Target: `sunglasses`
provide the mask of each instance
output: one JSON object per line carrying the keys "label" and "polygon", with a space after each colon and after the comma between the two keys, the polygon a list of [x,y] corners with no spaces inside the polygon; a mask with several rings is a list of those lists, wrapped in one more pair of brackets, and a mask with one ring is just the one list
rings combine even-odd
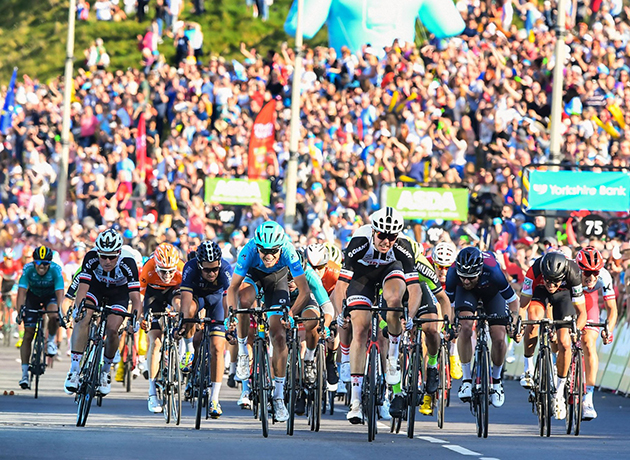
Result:
{"label": "sunglasses", "polygon": [[209,268],[211,267],[206,267],[200,266],[200,268],[202,272],[210,274],[211,273],[216,273],[220,270],[220,266]]}
{"label": "sunglasses", "polygon": [[435,265],[437,269],[442,270],[449,270],[450,268],[450,266],[445,266],[437,264]]}
{"label": "sunglasses", "polygon": [[591,277],[598,277],[600,272],[601,271],[583,271],[583,273],[586,278]]}
{"label": "sunglasses", "polygon": [[562,281],[560,280],[555,280],[545,279],[545,278],[543,279],[546,284],[555,285],[560,285]]}
{"label": "sunglasses", "polygon": [[398,235],[399,234],[391,234],[383,232],[376,232],[377,237],[382,240],[387,240],[391,242],[395,241],[397,239]]}
{"label": "sunglasses", "polygon": [[116,260],[120,255],[120,253],[118,253],[114,255],[109,255],[99,254],[99,258],[103,260]]}
{"label": "sunglasses", "polygon": [[266,255],[273,255],[277,254],[280,250],[280,248],[269,248],[271,249],[264,248],[260,246],[257,246],[258,251],[263,254]]}
{"label": "sunglasses", "polygon": [[176,270],[175,268],[169,269],[157,268],[157,272],[160,274],[166,275],[170,275],[174,273]]}
{"label": "sunglasses", "polygon": [[37,260],[39,261],[35,261],[35,265],[38,266],[42,266],[46,267],[49,266],[51,262],[47,261]]}

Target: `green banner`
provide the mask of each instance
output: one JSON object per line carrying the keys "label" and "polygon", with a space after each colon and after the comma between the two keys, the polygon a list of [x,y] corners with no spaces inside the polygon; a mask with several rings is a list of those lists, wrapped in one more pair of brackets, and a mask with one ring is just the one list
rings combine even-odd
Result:
{"label": "green banner", "polygon": [[217,203],[229,205],[250,205],[257,202],[266,206],[270,204],[270,180],[264,180],[232,179],[216,178],[206,178],[205,185],[205,192],[204,201],[207,203]]}
{"label": "green banner", "polygon": [[412,220],[420,219],[425,220],[441,219],[444,220],[456,220],[465,221],[468,217],[468,189],[462,189],[421,188],[413,187],[405,187],[399,188],[391,187],[387,189],[386,201],[386,205],[393,207],[402,213],[405,219]]}

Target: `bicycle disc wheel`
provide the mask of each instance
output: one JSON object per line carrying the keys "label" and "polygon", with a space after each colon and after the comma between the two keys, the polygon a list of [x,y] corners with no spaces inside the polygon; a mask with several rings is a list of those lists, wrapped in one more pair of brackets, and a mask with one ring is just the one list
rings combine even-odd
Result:
{"label": "bicycle disc wheel", "polygon": [[438,390],[436,393],[438,410],[437,419],[438,426],[441,430],[443,428],[447,394],[446,396],[447,386],[448,358],[445,346],[441,346],[439,352],[438,362],[439,376],[439,383]]}
{"label": "bicycle disc wheel", "polygon": [[286,399],[288,403],[288,408],[289,417],[287,421],[287,435],[292,436],[294,431],[295,410],[297,391],[296,384],[297,386],[297,350],[295,341],[292,341],[289,346],[289,352],[287,364],[287,372]]}
{"label": "bicycle disc wheel", "polygon": [[268,355],[266,349],[266,347],[260,346],[258,350],[259,354],[258,360],[259,362],[259,371],[257,376],[258,380],[259,396],[259,403],[260,419],[262,427],[262,431],[264,438],[268,437],[268,398],[269,386],[267,382],[269,378],[267,374],[268,367]]}
{"label": "bicycle disc wheel", "polygon": [[583,367],[583,354],[582,350],[578,350],[574,353],[576,357],[575,370],[574,393],[574,422],[573,420],[574,428],[574,432],[575,436],[578,436],[580,432],[583,405],[584,385],[584,379],[585,379]]}
{"label": "bicycle disc wheel", "polygon": [[169,405],[171,409],[171,418],[175,421],[175,425],[179,425],[181,420],[181,411],[182,401],[181,382],[182,378],[180,369],[178,363],[179,355],[177,345],[173,340],[169,349],[169,356],[168,360],[169,372],[169,383],[168,387],[169,399]]}
{"label": "bicycle disc wheel", "polygon": [[377,414],[377,383],[376,360],[379,359],[376,346],[371,346],[368,357],[369,362],[367,376],[367,393],[366,397],[367,401],[368,438],[368,442],[372,442],[374,439],[376,434]]}
{"label": "bicycle disc wheel", "polygon": [[322,412],[323,399],[325,396],[324,392],[325,358],[325,350],[324,345],[320,344],[317,346],[316,361],[316,370],[317,374],[316,381],[316,385],[314,394],[313,417],[313,431],[318,432],[320,428]]}
{"label": "bicycle disc wheel", "polygon": [[195,429],[199,430],[200,426],[204,400],[204,393],[206,392],[206,388],[205,381],[206,383],[205,375],[207,371],[206,368],[206,360],[204,354],[204,350],[200,348],[201,354],[199,357],[199,363],[198,372],[196,376],[197,396],[196,412],[195,425]]}
{"label": "bicycle disc wheel", "polygon": [[553,378],[553,365],[551,360],[551,356],[548,352],[546,355],[546,374],[547,386],[546,391],[544,395],[546,403],[545,404],[545,433],[546,437],[550,437],[551,433],[551,420],[554,404],[554,398],[553,391],[554,387]]}
{"label": "bicycle disc wheel", "polygon": [[414,437],[414,431],[416,408],[418,406],[420,397],[420,391],[419,386],[420,380],[422,353],[420,344],[415,344],[410,359],[410,369],[408,373],[407,380],[405,388],[407,396],[407,435],[410,439]]}

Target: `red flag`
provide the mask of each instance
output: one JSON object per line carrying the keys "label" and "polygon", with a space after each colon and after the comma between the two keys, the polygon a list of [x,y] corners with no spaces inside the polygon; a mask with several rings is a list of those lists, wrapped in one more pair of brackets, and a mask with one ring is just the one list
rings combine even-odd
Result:
{"label": "red flag", "polygon": [[146,130],[145,117],[144,113],[141,113],[139,118],[137,134],[136,141],[136,168],[140,173],[141,180],[144,180],[146,171],[145,167],[146,159]]}
{"label": "red flag", "polygon": [[264,171],[267,163],[268,156],[273,153],[273,147],[275,135],[274,123],[276,114],[275,110],[276,100],[271,100],[265,104],[257,116],[254,123],[250,139],[248,155],[248,177],[251,179],[258,179]]}

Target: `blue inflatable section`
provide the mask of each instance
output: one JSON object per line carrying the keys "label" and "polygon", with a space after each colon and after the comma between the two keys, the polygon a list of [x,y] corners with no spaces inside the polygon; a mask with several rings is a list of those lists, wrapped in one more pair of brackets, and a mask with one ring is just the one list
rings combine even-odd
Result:
{"label": "blue inflatable section", "polygon": [[[329,44],[339,52],[342,46],[348,46],[353,53],[361,50],[362,46],[368,43],[378,49],[391,45],[395,39],[411,42],[415,40],[415,22],[418,18],[429,31],[438,38],[445,38],[460,34],[464,30],[465,25],[452,0],[304,0],[303,29],[304,38],[309,39],[316,35],[323,25],[327,23],[329,34]],[[295,36],[297,21],[297,0],[294,0],[284,26],[286,32],[291,36]]]}

